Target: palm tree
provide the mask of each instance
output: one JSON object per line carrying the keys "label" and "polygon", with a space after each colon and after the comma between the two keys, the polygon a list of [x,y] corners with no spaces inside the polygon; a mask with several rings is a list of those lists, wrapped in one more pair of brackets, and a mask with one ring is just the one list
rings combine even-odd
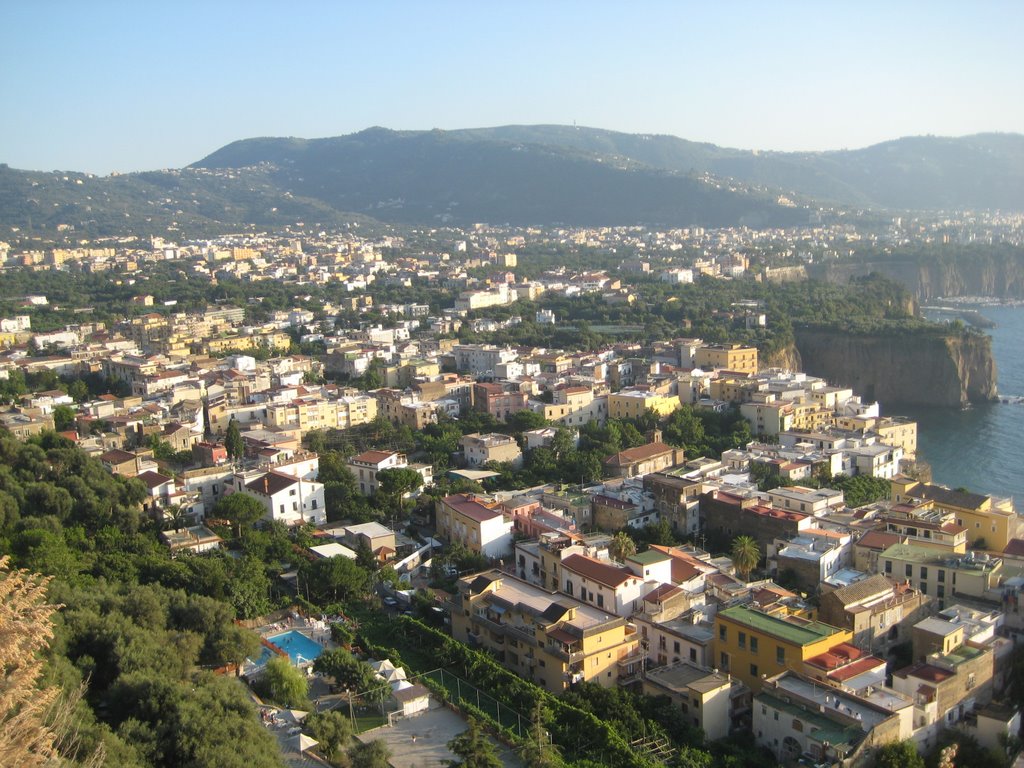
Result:
{"label": "palm tree", "polygon": [[750,572],[757,566],[761,558],[761,553],[757,541],[749,536],[743,535],[733,539],[731,554],[734,566],[745,581],[749,581]]}
{"label": "palm tree", "polygon": [[609,545],[609,553],[612,558],[617,561],[622,561],[626,558],[636,553],[637,550],[634,542],[625,531],[619,531],[613,537]]}

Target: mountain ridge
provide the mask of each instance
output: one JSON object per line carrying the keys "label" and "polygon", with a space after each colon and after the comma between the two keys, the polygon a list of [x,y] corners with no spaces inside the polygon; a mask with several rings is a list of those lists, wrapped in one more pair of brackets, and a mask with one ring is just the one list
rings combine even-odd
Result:
{"label": "mountain ridge", "polygon": [[572,126],[512,126],[456,130],[398,131],[377,126],[345,136],[312,139],[261,137],[233,141],[186,168],[97,177],[87,173],[18,171],[0,164],[0,232],[72,231],[81,236],[120,234],[148,235],[179,231],[214,233],[249,227],[277,228],[301,223],[332,227],[363,219],[392,224],[468,224],[480,222],[520,225],[690,227],[782,227],[805,223],[811,210],[823,204],[892,211],[981,208],[1024,211],[1024,134],[983,133],[965,137],[907,137],[857,150],[789,153],[731,149],[661,134],[631,134]]}

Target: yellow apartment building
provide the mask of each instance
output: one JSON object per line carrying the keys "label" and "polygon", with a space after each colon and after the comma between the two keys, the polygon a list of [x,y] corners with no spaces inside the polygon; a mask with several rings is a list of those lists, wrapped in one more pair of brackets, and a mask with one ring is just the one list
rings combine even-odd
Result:
{"label": "yellow apartment building", "polygon": [[624,619],[560,594],[548,592],[498,570],[493,570],[459,580],[457,594],[453,597],[452,632],[454,639],[491,652],[499,662],[519,676],[557,694],[575,683],[589,681],[607,687],[638,676],[642,661],[636,629]]}
{"label": "yellow apartment building", "polygon": [[717,344],[699,347],[695,352],[694,360],[696,367],[704,369],[720,369],[742,373],[758,373],[758,350],[753,347],[744,347],[738,344]]}
{"label": "yellow apartment building", "polygon": [[720,671],[729,673],[740,680],[755,692],[760,691],[763,678],[777,675],[786,670],[802,673],[805,661],[827,651],[837,644],[852,641],[853,635],[851,631],[793,615],[781,616],[764,613],[746,605],[739,605],[718,612],[715,620],[714,639],[714,657]]}
{"label": "yellow apartment building", "polygon": [[660,416],[667,416],[681,407],[681,403],[677,395],[666,395],[640,390],[627,390],[608,395],[608,414],[610,418],[637,418],[641,416],[649,409],[654,411]]}
{"label": "yellow apartment building", "polygon": [[1019,520],[1011,498],[995,499],[990,496],[962,490],[953,490],[940,485],[919,482],[904,475],[898,475],[892,479],[891,492],[892,499],[897,503],[917,499],[931,501],[936,509],[952,514],[956,524],[967,529],[967,542],[975,548],[1002,552],[1010,540],[1019,536]]}

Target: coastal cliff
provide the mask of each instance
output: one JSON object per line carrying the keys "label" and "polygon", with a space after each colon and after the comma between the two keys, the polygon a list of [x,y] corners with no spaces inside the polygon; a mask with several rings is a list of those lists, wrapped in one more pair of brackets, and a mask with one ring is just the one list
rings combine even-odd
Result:
{"label": "coastal cliff", "polygon": [[839,385],[848,386],[867,400],[882,402],[885,406],[903,404],[961,407],[966,404],[993,400],[996,396],[996,370],[989,337],[977,334],[931,334],[859,335],[837,330],[797,328],[795,332],[796,345],[805,371]]}
{"label": "coastal cliff", "polygon": [[933,258],[916,255],[902,255],[885,258],[843,261],[812,265],[807,271],[808,277],[844,285],[853,277],[879,273],[904,285],[919,301],[926,302],[940,297],[981,296],[1012,300],[1024,299],[1024,250],[1007,248],[988,252],[947,253],[940,257]]}

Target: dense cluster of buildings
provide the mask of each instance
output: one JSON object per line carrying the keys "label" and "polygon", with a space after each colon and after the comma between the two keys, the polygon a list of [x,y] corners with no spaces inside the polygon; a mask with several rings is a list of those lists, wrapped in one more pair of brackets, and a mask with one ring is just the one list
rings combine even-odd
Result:
{"label": "dense cluster of buildings", "polygon": [[[452,462],[470,480],[521,467],[525,455],[589,424],[694,409],[739,409],[756,439],[717,458],[686,455],[655,430],[644,443],[603,458],[601,481],[446,496],[436,502],[434,529],[441,540],[492,560],[493,569],[463,576],[446,602],[455,638],[488,650],[519,675],[557,693],[581,681],[630,686],[668,698],[711,739],[747,728],[780,759],[853,765],[888,740],[911,739],[926,750],[946,727],[964,727],[987,744],[1019,728],[1019,714],[997,704],[1007,686],[1005,661],[1024,625],[1018,599],[1024,583],[1024,534],[1013,501],[949,488],[911,476],[918,443],[914,422],[880,415],[878,405],[810,375],[761,367],[756,348],[685,337],[581,351],[461,343],[450,337],[465,324],[482,331],[515,321],[480,318],[477,311],[547,294],[597,294],[610,304],[635,300],[626,286],[604,272],[553,271],[533,280],[517,280],[515,251],[526,239],[480,228],[444,252],[384,260],[397,239],[228,240],[181,247],[161,241],[141,252],[110,248],[3,254],[6,263],[34,269],[114,270],[139,284],[138,305],[153,308],[110,326],[85,322],[46,334],[32,331],[31,307],[46,304],[46,297],[25,297],[26,313],[0,319],[0,379],[50,372],[67,380],[101,375],[131,394],[73,398],[62,390],[30,392],[0,412],[0,426],[21,438],[55,427],[117,474],[136,477],[147,487],[146,508],[157,518],[186,515],[198,524],[231,494],[246,494],[262,504],[268,521],[319,526],[313,557],[354,557],[361,547],[408,573],[428,564],[434,541],[422,548],[380,524],[331,526],[316,453],[303,446],[310,432],[356,428],[379,419],[414,430],[481,412],[502,423],[527,410],[550,424],[515,438],[501,432],[464,434]],[[191,277],[338,283],[347,298],[314,312],[298,307],[253,324],[238,306],[183,313],[145,294],[145,262],[177,260]],[[579,246],[628,241],[635,252],[658,251],[662,280],[688,283],[696,273],[732,277],[749,268],[732,233],[602,230],[555,234]],[[425,488],[435,482],[433,467],[394,450],[370,449],[345,458],[356,488],[367,497],[379,493],[385,470],[415,470]],[[454,305],[439,312],[425,304],[375,305],[364,289],[376,281],[402,286],[425,275],[456,291]],[[841,491],[820,487],[817,478],[865,475],[890,484],[889,499],[851,508]],[[621,550],[612,534],[662,523],[696,545],[652,547],[640,553]],[[758,580],[745,579],[728,557],[712,557],[741,535],[752,537],[762,558]],[[171,550],[207,551],[220,543],[207,527],[195,525],[164,534]],[[372,309],[392,321],[339,332],[337,321]],[[286,354],[295,337],[323,344],[323,356]],[[756,302],[733,308],[744,324],[762,325],[765,317]],[[191,455],[190,468],[174,473],[166,452]],[[841,229],[816,234],[829,244],[855,234]],[[623,270],[651,271],[647,259],[624,261]],[[488,280],[468,276],[479,267],[503,270]],[[237,432],[241,448],[229,456],[226,437]]]}

